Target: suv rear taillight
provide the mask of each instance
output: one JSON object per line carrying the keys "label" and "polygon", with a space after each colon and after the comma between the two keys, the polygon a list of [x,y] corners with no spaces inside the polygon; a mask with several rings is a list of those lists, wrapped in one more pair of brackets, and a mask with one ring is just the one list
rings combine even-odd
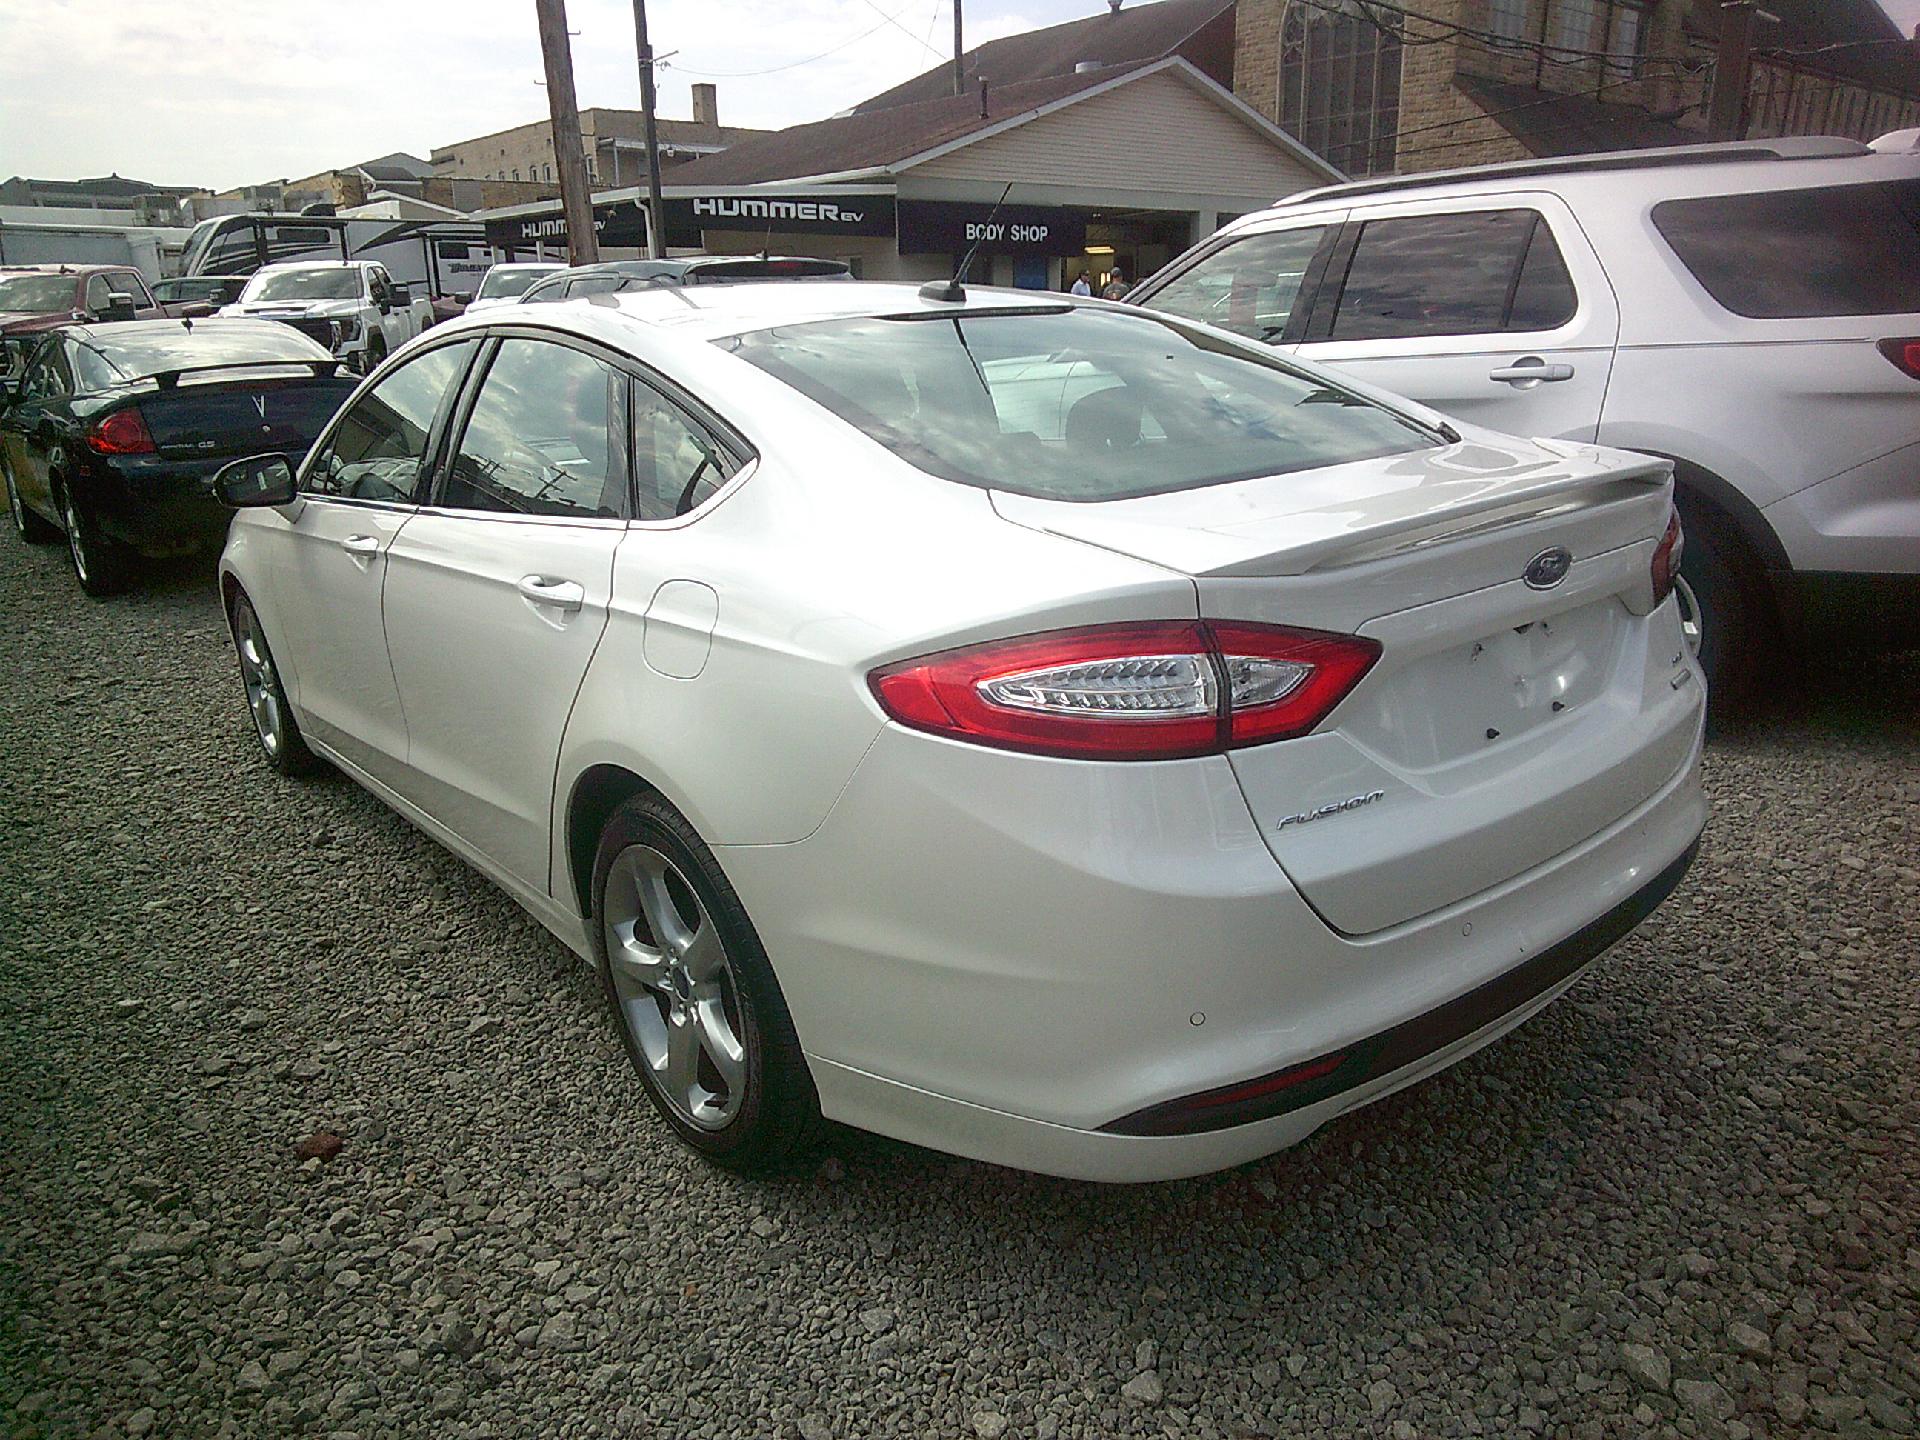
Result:
{"label": "suv rear taillight", "polygon": [[1920,338],[1891,338],[1878,341],[1878,348],[1885,357],[1912,379],[1920,379]]}
{"label": "suv rear taillight", "polygon": [[1352,689],[1380,655],[1379,643],[1365,638],[1251,623],[1198,621],[1125,623],[1048,632],[958,649],[882,667],[868,677],[875,697],[889,716],[910,728],[997,748],[1073,758],[1139,760],[1190,757],[1302,735],[1315,728]]}
{"label": "suv rear taillight", "polygon": [[1673,592],[1684,550],[1684,536],[1678,512],[1670,514],[1669,523],[1661,540],[1654,551],[1651,562],[1651,576],[1655,606],[1659,605]]}
{"label": "suv rear taillight", "polygon": [[131,408],[110,413],[93,426],[85,435],[85,444],[97,453],[113,455],[155,454],[156,446],[139,410]]}

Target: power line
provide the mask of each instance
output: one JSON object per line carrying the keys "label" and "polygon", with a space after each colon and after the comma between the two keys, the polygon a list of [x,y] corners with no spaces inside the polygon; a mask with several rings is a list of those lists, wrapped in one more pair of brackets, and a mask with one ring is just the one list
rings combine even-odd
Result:
{"label": "power line", "polygon": [[[945,59],[943,53],[930,44],[930,29],[928,39],[923,39],[915,36],[893,16],[887,16],[873,0],[862,0],[869,8],[882,15],[884,19],[896,29],[940,58]],[[899,13],[904,13],[907,6]],[[937,4],[936,6],[936,19],[937,17]]]}
{"label": "power line", "polygon": [[753,78],[782,72],[813,63],[837,53],[871,36],[888,25],[897,23],[898,17],[911,7],[911,3],[902,6],[890,15],[883,13],[880,22],[836,45],[803,59],[764,69],[741,72],[712,72],[677,64],[671,67],[703,78],[720,79]]}

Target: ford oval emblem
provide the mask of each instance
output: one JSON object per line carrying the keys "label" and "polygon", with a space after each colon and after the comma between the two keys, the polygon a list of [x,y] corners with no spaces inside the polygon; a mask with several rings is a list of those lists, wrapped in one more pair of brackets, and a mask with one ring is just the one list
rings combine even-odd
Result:
{"label": "ford oval emblem", "polygon": [[1528,587],[1538,590],[1546,590],[1556,587],[1565,579],[1571,568],[1572,556],[1565,547],[1555,546],[1542,551],[1531,559],[1523,572],[1523,579]]}

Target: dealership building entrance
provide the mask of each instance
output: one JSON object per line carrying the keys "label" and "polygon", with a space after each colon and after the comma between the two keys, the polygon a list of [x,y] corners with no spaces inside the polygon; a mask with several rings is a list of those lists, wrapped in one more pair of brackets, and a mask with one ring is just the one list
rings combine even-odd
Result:
{"label": "dealership building entrance", "polygon": [[[1114,275],[1136,281],[1233,217],[1341,176],[1185,60],[1175,57],[1146,64],[1108,67],[883,110],[860,112],[756,137],[676,170],[663,196],[664,239],[672,252],[791,254],[845,260],[860,278],[921,280],[946,276],[971,247],[975,281],[1022,288],[1064,290],[1083,273],[1096,291]],[[485,213],[490,240],[520,258],[565,254],[565,228],[556,203]],[[604,258],[645,255],[645,190],[628,189],[595,195],[595,222]]]}

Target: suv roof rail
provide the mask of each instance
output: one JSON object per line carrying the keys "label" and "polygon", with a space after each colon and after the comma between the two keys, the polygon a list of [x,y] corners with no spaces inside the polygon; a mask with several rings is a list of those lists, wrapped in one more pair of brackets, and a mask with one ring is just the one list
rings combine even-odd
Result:
{"label": "suv roof rail", "polygon": [[1346,198],[1471,181],[1771,160],[1799,160],[1865,156],[1874,153],[1868,146],[1851,139],[1823,136],[1794,136],[1765,139],[1575,155],[1382,177],[1311,189],[1277,200],[1270,209],[1330,198]]}

